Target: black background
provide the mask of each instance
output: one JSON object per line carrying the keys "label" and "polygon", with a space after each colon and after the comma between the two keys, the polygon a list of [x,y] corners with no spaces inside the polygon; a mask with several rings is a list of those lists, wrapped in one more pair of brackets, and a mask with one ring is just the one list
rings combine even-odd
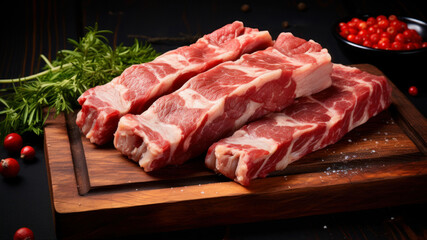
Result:
{"label": "black background", "polygon": [[[235,20],[241,20],[247,26],[269,31],[274,39],[281,31],[289,31],[299,37],[317,41],[330,52],[333,62],[345,64],[366,63],[374,64],[388,76],[425,116],[426,112],[426,91],[425,87],[427,62],[425,58],[411,59],[392,58],[388,59],[375,59],[346,52],[338,44],[332,33],[332,26],[339,19],[344,17],[369,13],[376,14],[392,14],[411,17],[426,21],[427,9],[425,1],[346,1],[332,0],[302,1],[307,5],[305,10],[298,9],[298,1],[147,1],[125,0],[61,1],[57,0],[25,1],[18,0],[2,2],[0,6],[0,78],[14,78],[38,72],[44,66],[39,57],[41,53],[53,60],[57,51],[70,48],[66,38],[77,39],[84,34],[84,27],[99,23],[99,28],[114,31],[109,37],[111,45],[122,43],[129,45],[133,43],[135,37],[150,40],[157,51],[162,52],[190,43],[199,37]],[[166,232],[143,237],[147,239],[160,238],[213,239],[404,239],[427,238],[426,204],[419,204],[370,210],[265,222],[189,230],[171,233]],[[13,234],[19,227],[26,226],[33,229],[37,239],[55,239],[54,224],[46,167],[43,150],[43,136],[28,134],[24,136],[24,142],[35,147],[37,154],[35,163],[22,163],[19,177],[15,179],[0,179],[0,239],[12,239]],[[420,94],[415,97],[407,95],[407,88],[412,85],[418,86]],[[11,156],[0,146],[0,158]],[[241,11],[242,4],[249,4],[249,11]],[[288,21],[289,27],[282,27],[282,21]]]}

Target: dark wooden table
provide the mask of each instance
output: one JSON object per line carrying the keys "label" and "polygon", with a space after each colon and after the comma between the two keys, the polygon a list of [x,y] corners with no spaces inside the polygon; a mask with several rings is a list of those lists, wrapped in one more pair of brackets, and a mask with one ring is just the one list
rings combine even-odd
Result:
{"label": "dark wooden table", "polygon": [[[425,86],[425,68],[413,67],[398,62],[385,64],[349,55],[340,48],[331,33],[332,26],[338,19],[349,15],[369,13],[392,14],[413,17],[427,22],[426,4],[419,1],[341,1],[337,0],[325,1],[303,1],[306,7],[301,9],[298,1],[134,1],[69,1],[46,0],[36,1],[28,1],[19,0],[2,3],[0,21],[2,31],[0,41],[0,78],[18,77],[38,72],[44,65],[38,55],[43,54],[53,60],[57,51],[66,48],[70,48],[66,38],[76,39],[84,33],[84,26],[93,26],[97,21],[101,29],[113,30],[109,41],[113,45],[120,43],[131,44],[134,38],[149,40],[158,51],[163,52],[184,45],[190,44],[195,38],[235,20],[241,20],[248,26],[270,31],[274,38],[282,31],[289,31],[300,37],[317,41],[329,50],[334,62],[346,64],[372,63],[385,73],[421,112],[425,117],[427,112],[426,103],[427,96]],[[413,205],[404,205],[385,208],[262,222],[231,225],[171,232],[166,229],[161,233],[143,236],[147,239],[167,239],[171,238],[196,239],[427,239],[427,204],[420,203]],[[43,137],[29,134],[24,136],[25,144],[34,146],[37,153],[35,162],[31,164],[22,164],[20,175],[17,179],[11,180],[0,179],[0,239],[11,239],[15,231],[23,225],[33,229],[37,239],[56,239],[44,152]],[[420,94],[415,97],[407,95],[407,88],[412,85],[418,86]],[[0,158],[9,156],[0,146]],[[289,26],[283,27],[284,20],[288,22]]]}

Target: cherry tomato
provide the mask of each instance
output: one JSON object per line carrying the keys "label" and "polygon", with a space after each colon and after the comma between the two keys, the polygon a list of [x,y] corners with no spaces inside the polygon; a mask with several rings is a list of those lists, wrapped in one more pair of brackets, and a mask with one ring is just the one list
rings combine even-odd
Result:
{"label": "cherry tomato", "polygon": [[393,38],[394,38],[395,35],[396,37],[397,32],[396,28],[392,26],[388,26],[386,30],[389,35],[390,33],[390,37]]}
{"label": "cherry tomato", "polygon": [[397,20],[397,16],[395,15],[389,15],[388,19],[389,21],[393,21]]}
{"label": "cherry tomato", "polygon": [[391,45],[391,49],[394,50],[403,50],[403,45],[404,47],[403,43],[395,41],[395,43],[394,41]]}
{"label": "cherry tomato", "polygon": [[11,133],[7,135],[4,140],[4,147],[7,151],[12,152],[17,152],[21,149],[23,142],[22,138],[19,134],[15,133]]}
{"label": "cherry tomato", "polygon": [[369,17],[366,22],[368,26],[372,26],[372,25],[376,24],[376,19],[373,17]]}
{"label": "cherry tomato", "polygon": [[357,22],[353,22],[351,21],[347,23],[348,27],[351,28],[355,28],[357,24],[355,23]]}
{"label": "cherry tomato", "polygon": [[13,158],[5,158],[7,159],[2,159],[0,162],[0,174],[5,177],[8,178],[16,177],[19,172],[20,168],[18,161]]}
{"label": "cherry tomato", "polygon": [[385,20],[378,21],[378,27],[382,29],[386,29],[389,25],[389,21],[387,19],[383,19]]}
{"label": "cherry tomato", "polygon": [[363,40],[363,37],[360,35],[356,35],[354,39],[355,41],[355,43],[360,44],[362,44]]}
{"label": "cherry tomato", "polygon": [[379,49],[388,50],[386,49],[390,48],[390,42],[388,41],[381,41],[381,39],[378,43],[378,44]]}
{"label": "cherry tomato", "polygon": [[380,15],[376,17],[376,21],[378,22],[382,20],[386,20],[387,18],[387,17],[383,15]]}
{"label": "cherry tomato", "polygon": [[355,42],[355,39],[356,35],[352,34],[351,34],[347,36],[347,40],[351,42]]}
{"label": "cherry tomato", "polygon": [[374,48],[390,50],[410,50],[425,47],[427,47],[427,43],[423,41],[422,37],[415,30],[407,28],[407,24],[399,20],[396,16],[392,14],[387,17],[384,15],[380,15],[376,17],[370,17],[365,21],[358,18],[353,18],[347,22],[339,22],[339,35],[351,42],[361,45]]}
{"label": "cherry tomato", "polygon": [[413,96],[416,96],[418,94],[418,90],[417,87],[413,86],[412,86],[408,89],[408,93]]}
{"label": "cherry tomato", "polygon": [[367,29],[368,27],[367,23],[363,21],[359,22],[357,26],[358,26],[358,29],[363,30]]}
{"label": "cherry tomato", "polygon": [[405,50],[411,50],[415,49],[415,47],[414,43],[410,42],[408,43],[406,43],[404,47]]}
{"label": "cherry tomato", "polygon": [[364,40],[362,44],[363,46],[368,47],[372,47],[372,43],[368,40]]}
{"label": "cherry tomato", "polygon": [[13,240],[34,240],[34,235],[31,229],[30,229],[26,227],[22,227],[16,231],[14,235]]}
{"label": "cherry tomato", "polygon": [[405,29],[407,30],[403,31],[403,34],[407,42],[409,42],[412,37],[412,31],[408,30],[410,29]]}
{"label": "cherry tomato", "polygon": [[358,30],[354,28],[348,28],[348,29],[350,33],[351,34],[352,34],[356,35],[358,32]]}
{"label": "cherry tomato", "polygon": [[376,33],[372,34],[370,36],[370,41],[375,44],[376,42],[377,44],[380,39],[380,35]]}
{"label": "cherry tomato", "polygon": [[405,42],[405,38],[403,34],[402,33],[398,33],[395,37],[395,41],[403,43]]}
{"label": "cherry tomato", "polygon": [[32,160],[35,156],[35,151],[33,147],[30,146],[26,146],[21,149],[21,153],[20,157],[25,160]]}
{"label": "cherry tomato", "polygon": [[368,32],[372,33],[376,33],[377,30],[378,29],[373,26],[369,26],[371,27],[368,27]]}

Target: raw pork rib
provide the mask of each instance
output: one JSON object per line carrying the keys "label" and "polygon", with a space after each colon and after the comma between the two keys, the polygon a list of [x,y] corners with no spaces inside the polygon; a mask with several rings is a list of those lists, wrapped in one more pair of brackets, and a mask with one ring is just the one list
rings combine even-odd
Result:
{"label": "raw pork rib", "polygon": [[355,68],[334,64],[332,75],[332,87],[311,96],[298,99],[281,113],[270,114],[261,120],[249,124],[237,131],[230,137],[221,140],[210,147],[205,160],[206,166],[244,185],[249,185],[251,179],[262,178],[271,172],[284,169],[287,165],[309,153],[336,142],[352,129],[364,123],[370,118],[390,106],[391,89],[385,77],[372,75]]}
{"label": "raw pork rib", "polygon": [[237,61],[223,63],[206,72],[200,74],[189,80],[183,87],[171,94],[161,97],[146,111],[140,115],[126,114],[119,122],[114,141],[115,147],[125,155],[134,160],[146,171],[151,171],[170,164],[175,165],[180,164],[191,158],[201,154],[214,142],[221,138],[231,134],[233,130],[238,129],[247,122],[261,117],[268,113],[281,110],[292,102],[295,97],[311,94],[329,87],[331,83],[330,74],[332,70],[331,58],[326,49],[322,49],[318,43],[297,38],[289,33],[282,33],[279,37],[274,46],[258,52],[244,55]]}
{"label": "raw pork rib", "polygon": [[238,59],[242,54],[251,52],[271,46],[273,42],[268,32],[250,28],[245,28],[241,22],[236,21],[217,30],[199,39],[196,43],[170,51],[158,57],[154,61],[129,67],[121,75],[107,84],[90,89],[83,94],[78,100],[83,109],[78,113],[76,123],[90,141],[100,145],[112,140],[114,131],[121,116],[127,113],[139,114],[160,96],[177,89],[190,78],[222,62]]}

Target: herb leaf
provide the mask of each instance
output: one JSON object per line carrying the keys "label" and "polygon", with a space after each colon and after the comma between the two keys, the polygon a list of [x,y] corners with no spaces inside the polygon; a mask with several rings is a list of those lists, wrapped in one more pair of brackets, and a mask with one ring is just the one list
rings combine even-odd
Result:
{"label": "herb leaf", "polygon": [[144,44],[136,40],[132,46],[126,46],[120,45],[113,49],[104,35],[112,32],[105,30],[100,30],[96,27],[87,27],[85,36],[77,41],[72,39],[67,40],[73,45],[74,50],[63,50],[58,52],[55,60],[51,62],[44,56],[40,55],[46,64],[42,72],[24,78],[0,80],[0,83],[11,83],[12,87],[5,94],[0,97],[0,138],[13,131],[21,134],[25,132],[33,132],[38,135],[43,134],[43,126],[47,118],[45,108],[55,109],[56,115],[62,112],[70,112],[78,106],[77,99],[83,92],[90,88],[107,83],[120,74],[129,66],[151,61],[159,55],[149,44]]}

